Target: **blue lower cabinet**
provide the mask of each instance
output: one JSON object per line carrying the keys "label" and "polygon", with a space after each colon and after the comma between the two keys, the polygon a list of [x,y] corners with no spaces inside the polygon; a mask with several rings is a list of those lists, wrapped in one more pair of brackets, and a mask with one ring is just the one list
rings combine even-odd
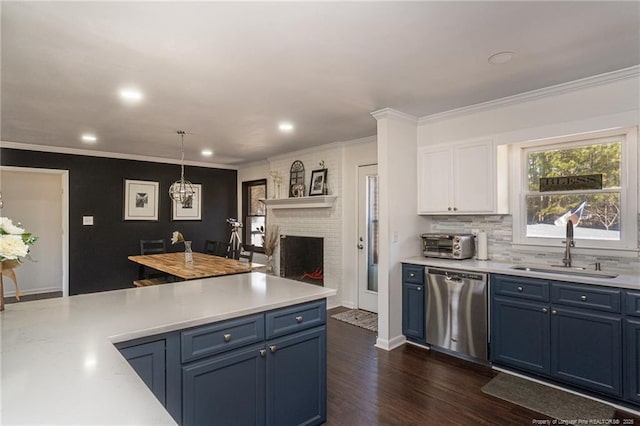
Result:
{"label": "blue lower cabinet", "polygon": [[425,326],[426,328],[425,307],[426,302],[424,285],[420,285],[403,283],[403,297],[402,304],[403,308],[402,315],[402,327],[403,333],[408,339],[416,341],[420,343],[426,343]]}
{"label": "blue lower cabinet", "polygon": [[118,345],[119,350],[147,386],[161,403],[166,406],[166,376],[165,339],[125,347]]}
{"label": "blue lower cabinet", "polygon": [[622,393],[622,324],[620,316],[574,310],[562,307],[553,307],[551,314],[551,346],[552,350],[551,365],[551,374],[554,378],[589,389],[619,397]]}
{"label": "blue lower cabinet", "polygon": [[183,425],[263,425],[265,421],[265,378],[264,345],[260,344],[245,348],[239,349],[182,367],[183,385]]}
{"label": "blue lower cabinet", "polygon": [[625,383],[625,399],[640,405],[640,318],[626,319],[624,326],[625,328],[625,345],[626,351],[624,359]]}
{"label": "blue lower cabinet", "polygon": [[324,326],[267,342],[268,351],[266,359],[267,366],[266,395],[267,425],[279,426],[296,425],[316,425],[326,422],[326,327]]}
{"label": "blue lower cabinet", "polygon": [[492,300],[491,359],[494,362],[511,366],[540,374],[548,374],[550,365],[549,312],[547,304],[523,300],[499,297],[495,296]]}

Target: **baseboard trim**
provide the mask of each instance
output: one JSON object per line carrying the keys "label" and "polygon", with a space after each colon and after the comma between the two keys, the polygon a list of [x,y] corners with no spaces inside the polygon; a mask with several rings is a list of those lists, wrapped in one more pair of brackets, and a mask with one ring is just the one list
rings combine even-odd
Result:
{"label": "baseboard trim", "polygon": [[406,339],[404,335],[400,335],[390,339],[382,339],[378,337],[374,346],[383,350],[390,351],[406,343]]}
{"label": "baseboard trim", "polygon": [[[24,290],[20,289],[21,295],[23,296],[37,294],[45,293],[62,292],[62,290],[59,286],[57,287],[50,287]],[[16,292],[15,291],[15,287],[11,281],[5,279],[4,281],[5,297],[15,297]]]}

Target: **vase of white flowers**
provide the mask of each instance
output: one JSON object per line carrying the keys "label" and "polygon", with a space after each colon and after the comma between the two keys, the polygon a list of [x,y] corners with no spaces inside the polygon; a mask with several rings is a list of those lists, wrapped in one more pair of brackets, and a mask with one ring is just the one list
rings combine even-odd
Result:
{"label": "vase of white flowers", "polygon": [[[19,265],[23,258],[29,258],[29,248],[37,241],[37,237],[28,232],[19,225],[14,225],[11,219],[4,217],[0,217],[0,274],[10,277],[14,283],[16,290],[16,297],[19,301],[21,294],[19,290],[14,270]],[[0,311],[4,310],[4,292],[1,275],[0,278]]]}
{"label": "vase of white flowers", "polygon": [[193,263],[193,254],[191,245],[193,241],[188,241],[184,239],[183,235],[178,231],[174,231],[172,235],[171,241],[172,245],[180,242],[184,243],[185,250],[184,255],[185,253],[185,263]]}

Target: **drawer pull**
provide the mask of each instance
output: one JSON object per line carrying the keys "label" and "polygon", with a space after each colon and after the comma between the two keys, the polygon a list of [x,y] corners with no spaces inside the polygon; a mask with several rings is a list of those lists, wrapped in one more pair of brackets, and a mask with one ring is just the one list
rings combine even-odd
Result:
{"label": "drawer pull", "polygon": [[303,319],[303,317],[301,316],[296,316],[295,319],[297,323],[302,323]]}
{"label": "drawer pull", "polygon": [[548,312],[548,308],[542,308],[542,313],[546,313],[545,314]]}
{"label": "drawer pull", "polygon": [[410,272],[409,275],[410,278],[414,278],[416,276],[415,272]]}
{"label": "drawer pull", "polygon": [[225,342],[229,342],[230,341],[232,336],[230,335],[232,334],[224,334],[224,340]]}
{"label": "drawer pull", "polygon": [[523,292],[523,288],[522,286],[518,286],[517,289],[518,292]]}
{"label": "drawer pull", "polygon": [[551,314],[556,315],[557,315],[558,311],[557,313],[557,310],[553,309],[551,310]]}
{"label": "drawer pull", "polygon": [[418,286],[417,289],[417,291],[421,291],[422,289],[422,287]]}
{"label": "drawer pull", "polygon": [[582,295],[580,298],[581,301],[587,301],[587,297],[586,295]]}
{"label": "drawer pull", "polygon": [[267,352],[266,349],[261,349],[259,352],[259,353],[261,357],[265,357]]}
{"label": "drawer pull", "polygon": [[269,349],[272,352],[270,353],[275,353],[277,349],[276,345],[271,345],[270,344]]}

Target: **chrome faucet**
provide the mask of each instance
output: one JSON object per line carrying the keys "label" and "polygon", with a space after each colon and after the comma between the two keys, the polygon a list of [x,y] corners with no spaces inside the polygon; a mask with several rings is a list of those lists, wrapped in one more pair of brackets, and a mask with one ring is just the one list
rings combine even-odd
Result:
{"label": "chrome faucet", "polygon": [[566,240],[564,241],[565,245],[565,249],[564,256],[562,260],[565,267],[571,267],[572,263],[571,252],[571,247],[575,247],[574,239],[573,224],[572,220],[568,220],[566,226]]}

